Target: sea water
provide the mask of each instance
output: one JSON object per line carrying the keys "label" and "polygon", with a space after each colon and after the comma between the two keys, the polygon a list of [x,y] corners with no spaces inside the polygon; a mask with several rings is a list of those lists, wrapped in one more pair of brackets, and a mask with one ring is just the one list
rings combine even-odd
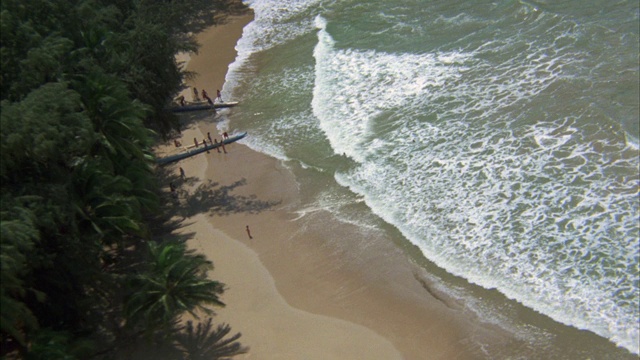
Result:
{"label": "sea water", "polygon": [[431,261],[448,272],[486,289],[491,289],[561,323],[592,332],[633,353],[639,353],[639,163],[638,156],[639,102],[638,41],[639,15],[638,2],[601,0],[542,1],[250,0],[256,19],[246,27],[237,48],[239,54],[228,74],[222,96],[242,102],[222,128],[249,131],[246,144],[259,151],[332,177],[333,184],[319,186],[311,196],[316,207],[363,227],[377,226],[360,208],[353,210],[352,203],[363,202],[369,212],[395,227]]}

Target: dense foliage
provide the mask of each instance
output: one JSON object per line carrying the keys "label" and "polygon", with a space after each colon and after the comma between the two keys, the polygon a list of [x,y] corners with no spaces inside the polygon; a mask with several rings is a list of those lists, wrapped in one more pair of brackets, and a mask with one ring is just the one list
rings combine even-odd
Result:
{"label": "dense foliage", "polygon": [[197,50],[192,34],[209,25],[219,15],[238,7],[237,1],[209,0],[158,1],[154,0],[5,0],[1,2],[0,94],[1,116],[1,206],[0,210],[1,232],[0,324],[2,346],[0,354],[30,358],[67,359],[112,356],[118,341],[144,335],[149,339],[161,332],[169,337],[175,331],[176,317],[209,305],[219,305],[223,285],[205,278],[211,263],[177,243],[156,243],[148,219],[162,211],[150,147],[156,134],[165,135],[178,125],[175,119],[164,110],[169,99],[178,91],[185,76],[174,59],[177,52]]}

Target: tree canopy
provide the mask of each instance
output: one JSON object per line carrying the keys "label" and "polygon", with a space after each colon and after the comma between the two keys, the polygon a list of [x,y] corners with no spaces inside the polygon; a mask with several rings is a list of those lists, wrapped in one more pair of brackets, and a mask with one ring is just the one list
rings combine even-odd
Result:
{"label": "tree canopy", "polygon": [[[210,0],[157,1],[153,0],[3,0],[0,4],[0,180],[0,248],[1,252],[0,325],[2,346],[0,356],[11,353],[30,358],[92,358],[108,349],[123,334],[152,333],[169,329],[179,315],[209,305],[223,305],[219,298],[224,286],[205,277],[211,266],[206,260],[187,251],[182,244],[156,242],[148,221],[162,210],[150,147],[157,135],[164,136],[177,127],[177,119],[164,108],[179,90],[186,75],[174,58],[178,52],[198,50],[193,34],[214,23],[218,16],[243,7],[238,1]],[[132,251],[143,261],[133,262],[126,255]]]}

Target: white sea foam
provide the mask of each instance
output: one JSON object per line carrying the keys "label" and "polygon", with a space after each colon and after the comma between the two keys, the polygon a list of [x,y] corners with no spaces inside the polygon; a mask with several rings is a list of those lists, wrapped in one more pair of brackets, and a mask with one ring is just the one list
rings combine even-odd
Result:
{"label": "white sea foam", "polygon": [[[317,30],[319,40],[314,50],[315,67],[306,78],[306,70],[285,69],[278,77],[261,77],[261,90],[292,93],[298,88],[313,88],[312,110],[286,111],[268,123],[260,124],[249,145],[284,160],[290,160],[277,135],[283,132],[301,134],[307,142],[320,127],[335,153],[348,155],[359,164],[352,171],[336,173],[336,181],[362,195],[368,206],[386,221],[397,226],[430,259],[448,271],[487,288],[497,288],[507,296],[567,324],[595,332],[638,354],[638,242],[638,177],[637,140],[620,141],[600,122],[596,108],[585,106],[575,88],[593,86],[592,74],[578,69],[596,67],[587,53],[575,51],[581,39],[579,23],[556,20],[552,15],[535,13],[511,3],[517,16],[534,25],[529,31],[535,33],[546,18],[544,31],[552,34],[546,40],[539,36],[489,36],[473,47],[464,41],[474,41],[475,32],[469,32],[447,49],[418,53],[389,52],[349,48],[349,44],[337,46],[327,30],[328,20],[315,14],[318,1],[276,3],[258,0],[249,3],[256,11],[256,20],[248,26],[237,48],[239,54],[226,80],[232,90],[236,76],[241,79],[254,51],[266,51]],[[480,19],[466,15],[439,16],[440,26],[453,24],[471,29],[487,25]],[[325,210],[339,213],[343,204],[325,193],[299,215]],[[403,26],[380,30],[379,34],[408,30]]]}
{"label": "white sea foam", "polygon": [[314,29],[313,21],[311,16],[303,16],[304,13],[320,2],[320,0],[310,0],[304,1],[286,0],[274,2],[273,0],[251,0],[244,2],[254,10],[254,20],[243,29],[243,35],[236,45],[237,57],[230,66],[226,76],[223,95],[229,98],[233,90],[237,88],[238,84],[245,76],[243,67],[249,65],[248,61],[251,55],[258,52],[267,50],[291,40]]}
{"label": "white sea foam", "polygon": [[379,232],[379,225],[375,223],[373,215],[367,215],[366,213],[356,212],[347,210],[358,204],[364,203],[364,198],[343,191],[337,191],[337,189],[328,189],[317,194],[314,200],[310,202],[307,206],[296,211],[297,216],[294,221],[299,220],[308,215],[319,212],[325,212],[332,215],[335,219],[343,223],[357,226],[364,231]]}
{"label": "white sea foam", "polygon": [[[612,139],[597,140],[606,133],[597,131],[595,138],[573,126],[579,118],[549,119],[525,126],[516,126],[518,112],[527,111],[527,103],[567,74],[561,55],[552,59],[539,52],[520,56],[520,64],[510,61],[495,65],[483,62],[478,53],[416,54],[392,54],[370,51],[338,50],[325,28],[326,21],[316,20],[320,28],[314,56],[317,61],[313,111],[336,153],[345,153],[361,164],[355,171],[335,175],[338,182],[365,196],[366,203],[385,220],[395,225],[432,260],[449,271],[484,287],[498,289],[507,296],[567,324],[593,331],[629,348],[637,337],[638,300],[633,275],[638,264],[637,253],[637,179],[632,176],[639,162],[623,145]],[[592,141],[606,141],[609,155],[592,150]],[[628,179],[613,176],[614,171],[630,170]],[[426,114],[436,115],[432,123],[416,120]],[[380,133],[380,125],[389,128],[389,133]]]}
{"label": "white sea foam", "polygon": [[372,121],[389,109],[395,109],[409,104],[423,101],[420,97],[458,77],[460,72],[465,70],[464,66],[452,67],[444,64],[461,63],[466,55],[455,53],[433,55],[397,54],[390,54],[374,52],[340,51],[333,51],[334,41],[324,28],[326,21],[320,17],[316,17],[316,24],[320,29],[318,34],[319,42],[314,51],[316,62],[315,85],[312,106],[315,114],[320,120],[320,124],[337,155],[344,153],[362,162],[365,155],[360,144],[372,134],[368,131]]}

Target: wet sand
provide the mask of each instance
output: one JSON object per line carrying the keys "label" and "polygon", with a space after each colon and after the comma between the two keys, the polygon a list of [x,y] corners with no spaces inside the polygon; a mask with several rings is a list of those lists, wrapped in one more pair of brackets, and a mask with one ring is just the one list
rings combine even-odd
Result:
{"label": "wet sand", "polygon": [[[241,332],[240,343],[251,348],[248,353],[236,358],[275,359],[484,359],[485,351],[480,344],[527,350],[524,343],[496,326],[480,322],[468,314],[465,309],[438,292],[423,275],[424,268],[412,262],[407,250],[390,241],[368,241],[373,234],[364,234],[358,227],[338,222],[328,214],[301,215],[299,187],[292,172],[279,161],[237,143],[226,146],[227,154],[211,151],[168,166],[169,171],[185,170],[187,179],[179,183],[179,212],[183,217],[182,234],[194,234],[188,245],[206,255],[215,265],[210,277],[227,284],[222,299],[228,306],[216,310],[215,323],[230,323],[234,333]],[[204,88],[213,96],[222,86],[227,67],[235,57],[234,46],[243,28],[251,19],[251,15],[231,18],[227,24],[211,28],[198,36],[203,46],[198,55],[191,54],[186,68],[199,74],[189,85]],[[182,143],[191,145],[194,138],[201,140],[209,133],[220,141],[216,123],[225,113],[205,113],[183,116]],[[158,152],[178,151],[171,144],[164,144]],[[252,236],[251,240],[246,230],[248,224]]]}
{"label": "wet sand", "polygon": [[[179,182],[180,210],[185,216],[180,233],[195,235],[188,245],[207,256],[214,263],[215,269],[209,273],[211,277],[226,284],[226,290],[221,299],[228,305],[216,311],[215,323],[230,323],[233,333],[242,332],[239,342],[250,348],[249,353],[235,358],[280,359],[349,359],[358,358],[400,359],[401,355],[390,342],[366,327],[340,319],[306,312],[290,306],[276,288],[274,280],[254,250],[213,225],[216,219],[228,224],[227,231],[235,225],[241,227],[240,234],[247,236],[244,222],[228,217],[231,213],[256,212],[263,204],[258,195],[241,195],[235,191],[214,199],[206,198],[212,192],[221,191],[222,184],[230,184],[231,189],[237,188],[233,184],[250,182],[262,187],[261,172],[239,174],[220,170],[220,164],[238,169],[256,169],[262,155],[238,144],[225,146],[228,154],[213,151],[170,165],[171,171],[179,172],[179,166],[185,170],[187,178]],[[211,97],[222,86],[227,67],[235,58],[234,46],[241,35],[242,28],[253,18],[249,15],[231,18],[229,23],[211,28],[198,36],[199,42],[204,45],[198,53],[181,58],[186,61],[188,70],[197,71],[199,75],[187,84],[207,91]],[[180,141],[185,145],[192,145],[193,139],[205,139],[207,132],[220,140],[213,120],[216,114],[196,115],[194,121],[188,120]],[[270,220],[257,215],[259,220],[251,219],[251,225],[257,239],[265,237],[263,224]],[[157,151],[164,154],[180,151],[169,144],[165,144]],[[187,100],[191,99],[192,93],[188,88],[184,93]],[[273,159],[266,164],[277,165]]]}

